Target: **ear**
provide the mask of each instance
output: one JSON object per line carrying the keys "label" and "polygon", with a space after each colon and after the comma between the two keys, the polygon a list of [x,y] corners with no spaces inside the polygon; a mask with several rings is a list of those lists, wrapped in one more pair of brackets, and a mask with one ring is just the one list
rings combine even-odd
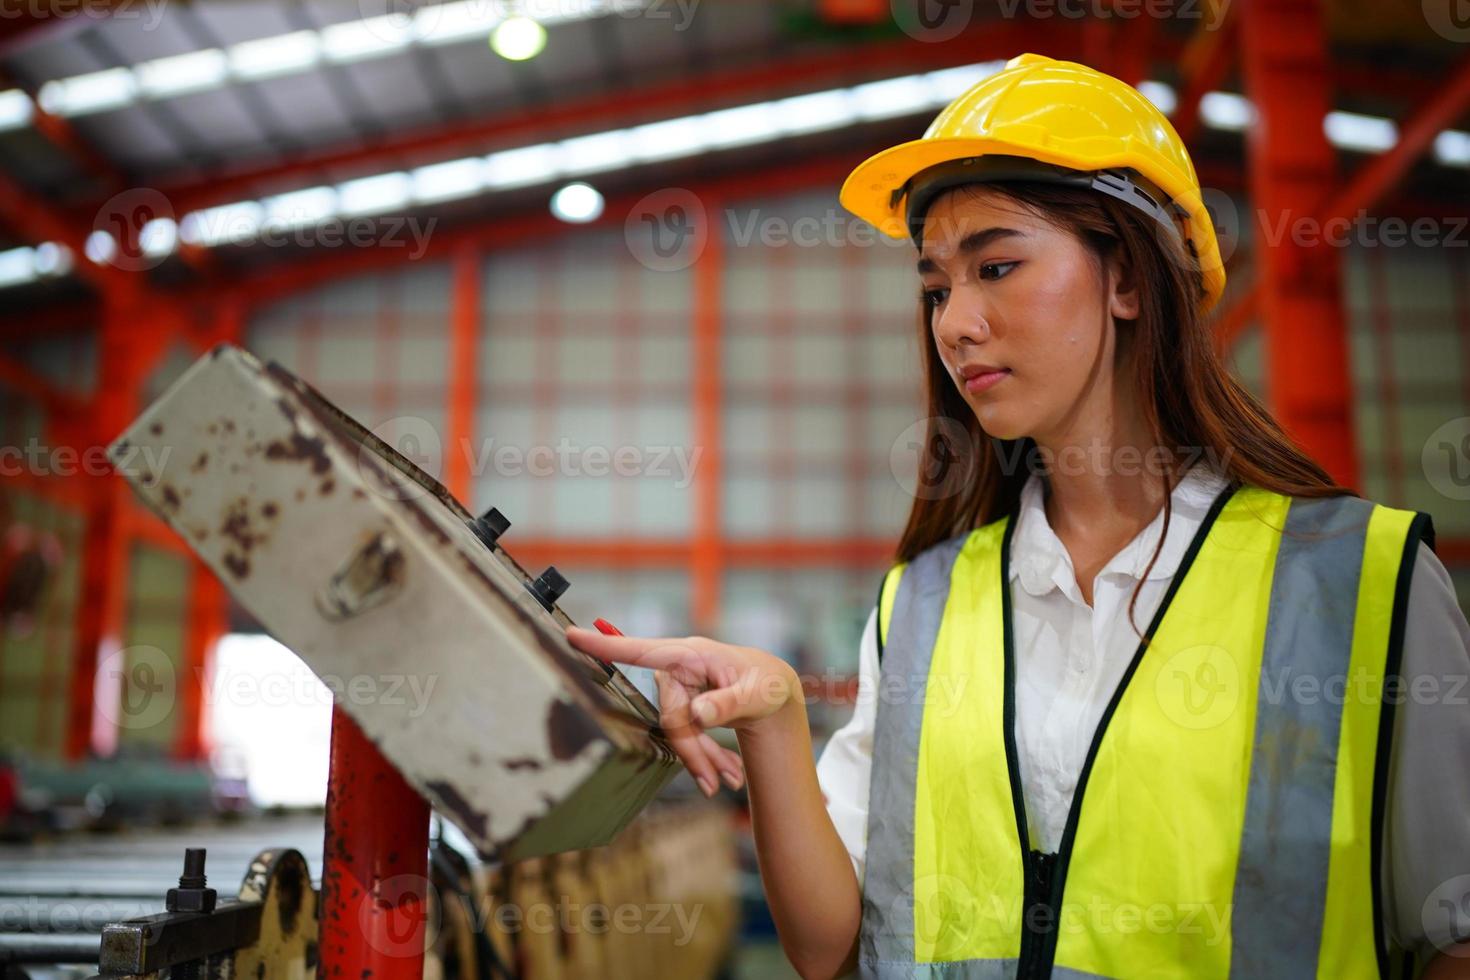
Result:
{"label": "ear", "polygon": [[1115,319],[1134,320],[1139,314],[1139,302],[1137,278],[1132,264],[1120,246],[1108,260],[1109,311]]}

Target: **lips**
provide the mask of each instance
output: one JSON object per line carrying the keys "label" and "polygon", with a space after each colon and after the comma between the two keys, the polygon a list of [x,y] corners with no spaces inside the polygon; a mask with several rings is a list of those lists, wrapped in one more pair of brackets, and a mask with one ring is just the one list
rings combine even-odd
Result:
{"label": "lips", "polygon": [[1010,369],[992,365],[982,364],[976,364],[963,366],[959,372],[966,390],[972,393],[986,390],[1003,380],[1011,374]]}

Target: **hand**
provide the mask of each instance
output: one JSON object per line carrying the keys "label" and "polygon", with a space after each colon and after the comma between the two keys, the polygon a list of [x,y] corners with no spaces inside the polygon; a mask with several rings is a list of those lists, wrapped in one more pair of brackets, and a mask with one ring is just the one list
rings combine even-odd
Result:
{"label": "hand", "polygon": [[655,669],[660,705],[660,722],[673,748],[707,796],[713,796],[721,775],[733,790],[743,784],[744,774],[740,755],[720,745],[703,730],[724,725],[747,733],[790,701],[803,697],[796,671],[778,657],[758,649],[721,643],[704,637],[646,638],[607,635],[579,627],[569,627],[565,634],[574,647],[600,659]]}

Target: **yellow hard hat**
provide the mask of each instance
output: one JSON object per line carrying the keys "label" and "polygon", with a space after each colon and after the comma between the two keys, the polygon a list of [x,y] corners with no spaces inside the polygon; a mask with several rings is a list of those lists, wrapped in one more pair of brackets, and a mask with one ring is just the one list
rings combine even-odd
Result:
{"label": "yellow hard hat", "polygon": [[1010,59],[1004,69],[976,83],[941,111],[921,138],[896,145],[865,160],[846,179],[839,195],[842,205],[892,238],[919,237],[925,208],[942,189],[976,181],[1036,179],[1087,186],[1123,200],[1153,216],[1179,238],[1198,266],[1203,282],[1202,310],[1211,310],[1224,290],[1225,276],[1213,222],[1203,202],[1196,172],[1181,139],[1162,112],[1141,93],[1118,79],[1081,64],[1028,53]]}

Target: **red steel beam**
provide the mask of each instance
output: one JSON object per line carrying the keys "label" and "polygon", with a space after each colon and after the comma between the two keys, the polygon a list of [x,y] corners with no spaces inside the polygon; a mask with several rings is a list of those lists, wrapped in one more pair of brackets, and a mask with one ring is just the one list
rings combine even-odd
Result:
{"label": "red steel beam", "polygon": [[1371,158],[1357,170],[1349,181],[1334,193],[1318,210],[1322,224],[1335,219],[1352,218],[1361,210],[1373,206],[1393,188],[1432,145],[1438,134],[1451,126],[1470,109],[1470,51],[1466,51],[1429,99],[1412,112],[1400,125],[1397,143],[1387,151]]}
{"label": "red steel beam", "polygon": [[1242,54],[1247,93],[1260,117],[1247,136],[1251,199],[1256,212],[1261,315],[1265,331],[1266,391],[1271,410],[1287,432],[1341,484],[1354,488],[1361,477],[1351,407],[1352,382],[1337,251],[1322,241],[1308,246],[1289,233],[1272,243],[1279,221],[1314,214],[1323,187],[1332,186],[1337,158],[1323,131],[1322,120],[1330,107],[1325,15],[1319,0],[1275,0],[1248,3],[1242,12]]}
{"label": "red steel beam", "polygon": [[446,158],[457,152],[483,152],[487,148],[572,136],[584,131],[655,120],[761,98],[781,96],[911,72],[924,71],[1007,57],[1041,42],[1056,57],[1075,58],[1080,54],[1079,30],[1071,20],[1062,19],[1049,24],[1043,38],[1030,22],[1006,21],[941,42],[906,39],[849,46],[774,62],[764,58],[756,67],[722,70],[671,84],[649,84],[629,91],[594,95],[484,119],[392,135],[364,146],[358,141],[311,152],[299,159],[182,182],[161,182],[159,188],[180,215],[216,204],[247,199],[272,190],[303,186],[329,169],[341,180],[341,172],[371,172],[380,168],[402,166],[407,159]]}
{"label": "red steel beam", "polygon": [[84,255],[84,244],[91,227],[74,214],[61,211],[39,200],[10,176],[0,172],[0,220],[10,225],[20,237],[36,243],[56,241],[66,245],[73,253],[74,268],[79,276],[100,289],[125,288],[128,275],[114,268],[93,262]]}
{"label": "red steel beam", "polygon": [[82,168],[103,183],[105,191],[110,194],[127,184],[124,172],[79,134],[70,120],[49,112],[42,108],[32,87],[18,83],[9,73],[0,70],[0,86],[19,88],[32,100],[31,123],[34,128]]}
{"label": "red steel beam", "polygon": [[[82,564],[82,594],[87,597],[78,616],[68,702],[66,756],[78,759],[94,746],[103,750],[115,745],[117,712],[97,709],[94,690],[99,660],[121,647],[129,582],[130,522],[127,516],[132,497],[122,478],[115,473],[90,479],[91,493]],[[137,416],[143,383],[160,353],[175,334],[179,318],[147,292],[141,279],[126,278],[105,293],[103,319],[98,338],[98,386],[91,413],[93,421],[91,436],[97,446],[110,442]],[[155,325],[154,331],[139,331],[140,322]]]}
{"label": "red steel beam", "polygon": [[[1393,148],[1369,160],[1339,189],[1331,193],[1313,222],[1314,228],[1325,229],[1332,222],[1350,221],[1359,213],[1383,202],[1416,161],[1431,147],[1437,134],[1454,123],[1470,106],[1470,53],[1461,58],[1448,80],[1437,92],[1399,125],[1399,139]],[[1222,312],[1218,336],[1224,348],[1229,348],[1260,309],[1259,284],[1235,300],[1232,309]],[[1450,208],[1442,213],[1428,207],[1425,211],[1446,219],[1460,216],[1460,209]],[[1416,210],[1415,202],[1396,202],[1393,211]]]}
{"label": "red steel beam", "polygon": [[[244,274],[235,280],[255,304],[269,302],[340,277],[394,267],[404,262],[404,249],[389,243],[354,249],[348,248],[327,251],[319,258],[307,258]],[[821,157],[797,163],[782,162],[762,170],[724,176],[703,181],[684,182],[682,186],[704,201],[719,199],[727,202],[819,186],[836,186],[862,155],[849,152]],[[529,241],[564,233],[571,227],[546,211],[502,216],[432,234],[419,261],[447,257],[468,244],[486,251],[523,246]],[[648,191],[646,187],[606,199],[603,215],[595,222],[577,227],[618,227]],[[204,295],[196,289],[183,294],[196,298]]]}

